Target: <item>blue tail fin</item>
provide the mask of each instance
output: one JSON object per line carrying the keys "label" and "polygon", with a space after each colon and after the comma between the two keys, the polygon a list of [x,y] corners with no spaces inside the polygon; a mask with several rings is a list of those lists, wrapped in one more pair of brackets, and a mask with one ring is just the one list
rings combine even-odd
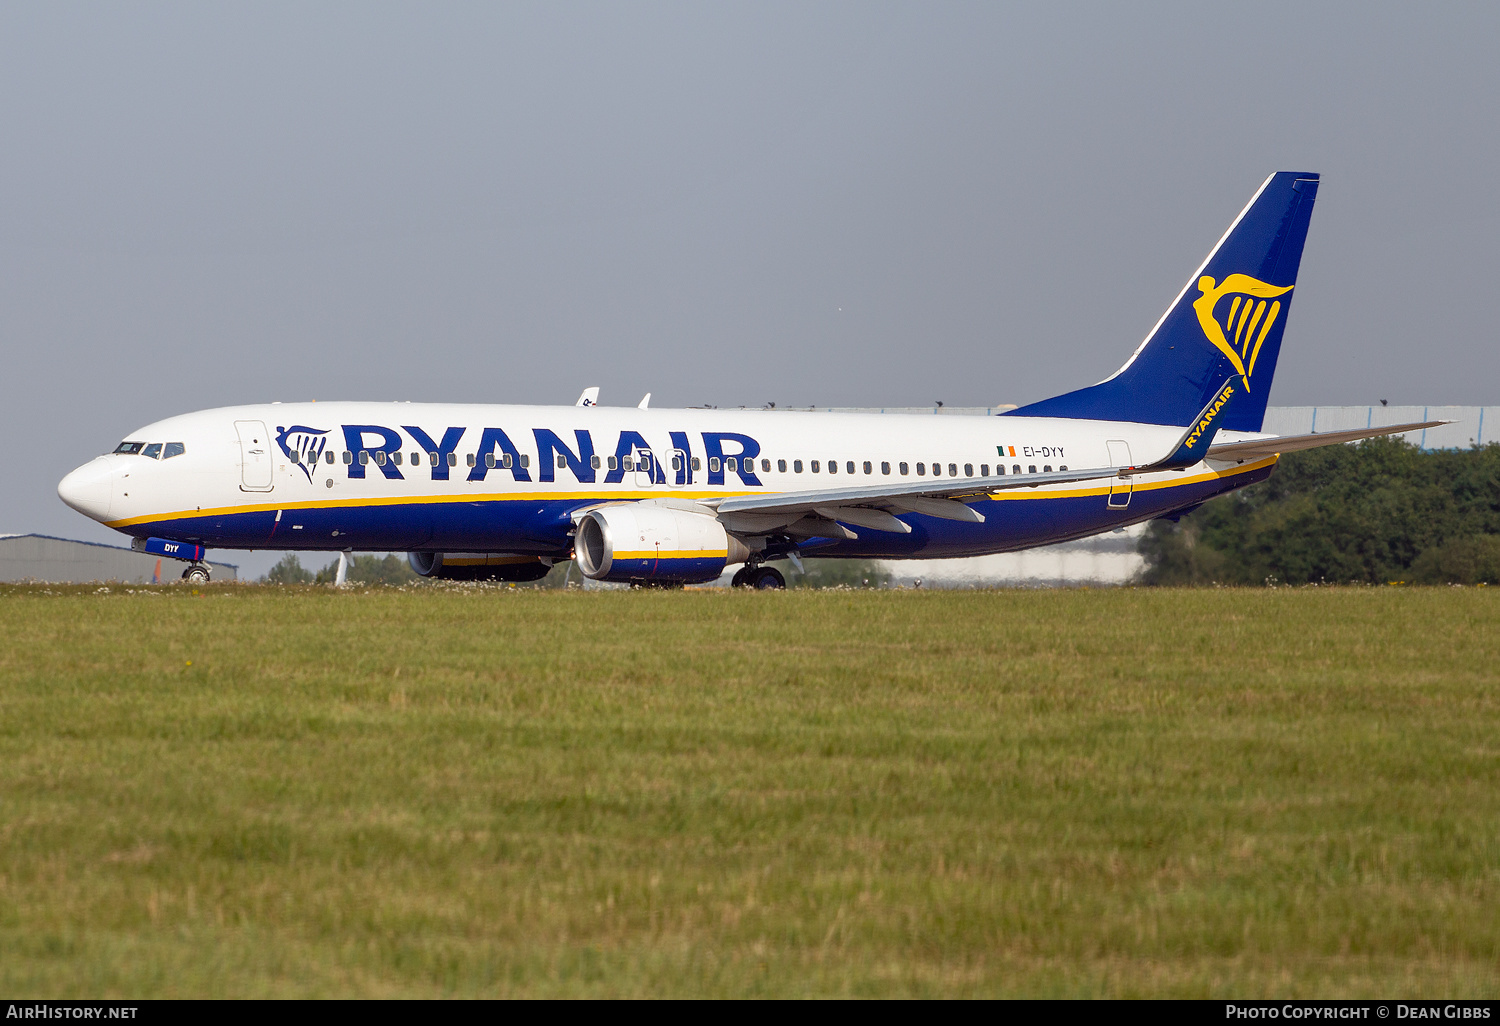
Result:
{"label": "blue tail fin", "polygon": [[1128,362],[1110,378],[1098,384],[1010,411],[1010,415],[1111,420],[1187,426],[1233,374],[1248,391],[1226,410],[1218,428],[1259,432],[1277,361],[1319,181],[1318,174],[1278,172],[1269,177]]}

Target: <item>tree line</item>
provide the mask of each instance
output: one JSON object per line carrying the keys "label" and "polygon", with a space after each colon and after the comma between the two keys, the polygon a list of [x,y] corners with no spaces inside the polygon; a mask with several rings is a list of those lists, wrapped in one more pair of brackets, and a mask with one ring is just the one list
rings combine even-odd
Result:
{"label": "tree line", "polygon": [[1423,450],[1399,439],[1385,438],[1286,454],[1268,481],[1207,503],[1177,520],[1152,521],[1139,546],[1146,562],[1142,583],[1164,585],[1221,583],[1236,585],[1336,583],[1500,584],[1500,443],[1459,450]]}

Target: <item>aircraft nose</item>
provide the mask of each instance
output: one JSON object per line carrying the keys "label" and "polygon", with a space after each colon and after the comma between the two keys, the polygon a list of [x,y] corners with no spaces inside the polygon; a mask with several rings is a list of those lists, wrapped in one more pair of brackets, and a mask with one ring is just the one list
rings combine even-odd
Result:
{"label": "aircraft nose", "polygon": [[58,485],[58,496],[70,507],[98,521],[104,522],[109,519],[114,495],[114,482],[117,468],[109,457],[100,457],[76,469],[64,477]]}

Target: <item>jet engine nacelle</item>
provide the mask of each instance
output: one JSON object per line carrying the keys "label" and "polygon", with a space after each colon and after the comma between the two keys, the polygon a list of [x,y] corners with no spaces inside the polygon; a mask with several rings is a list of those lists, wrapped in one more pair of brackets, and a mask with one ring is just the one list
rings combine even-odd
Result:
{"label": "jet engine nacelle", "polygon": [[408,556],[408,563],[413,571],[423,578],[468,581],[499,581],[520,582],[535,581],[545,577],[551,568],[551,563],[537,557],[486,553],[455,553],[411,552]]}
{"label": "jet engine nacelle", "polygon": [[706,582],[716,579],[728,564],[748,560],[750,551],[738,538],[728,535],[721,523],[712,515],[656,505],[628,504],[598,508],[589,512],[579,521],[575,537],[575,558],[582,573],[591,579],[622,582],[635,581]]}

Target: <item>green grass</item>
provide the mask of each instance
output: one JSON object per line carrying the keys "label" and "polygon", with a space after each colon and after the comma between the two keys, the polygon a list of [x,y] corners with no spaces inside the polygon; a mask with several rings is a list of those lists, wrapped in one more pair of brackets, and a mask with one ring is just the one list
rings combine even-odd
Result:
{"label": "green grass", "polygon": [[225,585],[201,589],[0,588],[0,991],[31,996],[621,995],[1500,996],[1500,589],[1129,590],[1045,592],[566,593],[497,589],[337,592]]}

